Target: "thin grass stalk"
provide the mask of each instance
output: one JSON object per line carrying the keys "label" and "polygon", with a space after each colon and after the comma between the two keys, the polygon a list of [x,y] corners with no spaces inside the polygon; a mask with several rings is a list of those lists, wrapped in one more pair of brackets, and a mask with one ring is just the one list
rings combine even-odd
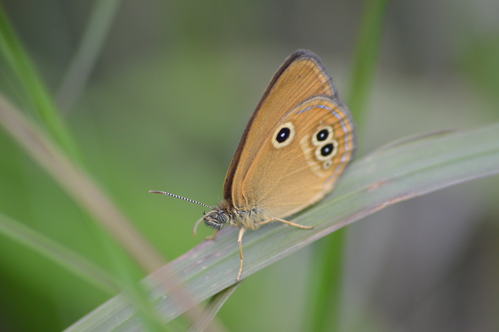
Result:
{"label": "thin grass stalk", "polygon": [[[363,131],[366,111],[374,79],[375,71],[380,45],[385,10],[388,0],[366,0],[364,13],[358,35],[357,44],[354,55],[353,70],[349,91],[346,102],[356,121],[357,141],[361,140]],[[340,229],[324,240],[325,244],[323,247],[325,251],[322,255],[321,271],[314,293],[315,297],[311,306],[311,331],[338,331],[340,319],[340,302],[341,278],[343,267],[345,229]]]}
{"label": "thin grass stalk", "polygon": [[49,93],[41,79],[31,60],[11,26],[10,22],[1,5],[0,6],[0,56],[3,56],[10,69],[21,84],[25,91],[24,97],[28,99],[35,117],[42,123],[51,137],[68,155],[72,160],[81,164],[82,160],[81,156],[71,135],[67,127],[59,114],[52,97]]}
{"label": "thin grass stalk", "polygon": [[99,0],[95,2],[90,18],[76,52],[63,79],[56,98],[57,105],[63,113],[67,113],[71,108],[81,94],[88,81],[90,75],[101,52],[102,48],[121,2],[121,0]]}
{"label": "thin grass stalk", "polygon": [[26,226],[20,222],[1,213],[0,214],[0,233],[23,246],[28,248],[58,265],[73,273],[77,276],[84,279],[109,295],[114,295],[120,290],[120,286],[117,280],[105,270],[79,254]]}

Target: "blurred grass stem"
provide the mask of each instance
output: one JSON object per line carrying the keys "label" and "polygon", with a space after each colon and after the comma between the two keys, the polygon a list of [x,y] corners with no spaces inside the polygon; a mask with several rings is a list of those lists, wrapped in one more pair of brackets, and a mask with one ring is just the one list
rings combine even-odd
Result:
{"label": "blurred grass stem", "polygon": [[71,62],[57,94],[56,100],[59,107],[64,113],[68,112],[81,94],[86,84],[98,58],[120,4],[122,0],[97,0],[94,5],[88,24],[74,56]]}
{"label": "blurred grass stem", "polygon": [[[356,121],[357,143],[362,141],[365,118],[373,83],[380,45],[384,15],[388,0],[366,0],[364,12],[357,40],[357,44],[354,55],[353,68],[349,91],[346,102]],[[341,279],[343,271],[343,265],[345,229],[340,229],[324,240],[325,244],[319,248],[326,251],[321,254],[322,260],[319,277],[315,289],[313,303],[308,307],[313,308],[311,312],[311,331],[338,331],[340,322],[341,286]]]}
{"label": "blurred grass stem", "polygon": [[[165,264],[164,260],[134,228],[120,210],[111,202],[106,194],[92,181],[90,177],[75,165],[70,162],[42,131],[32,124],[12,105],[0,93],[0,123],[5,129],[27,152],[40,165],[46,170],[59,185],[63,188],[86,210],[110,232],[125,249],[146,272],[150,273],[158,269]],[[185,314],[193,323],[201,318],[201,311],[195,305],[188,294],[181,288],[173,275],[163,267],[162,271],[157,273],[156,283],[162,289],[170,291],[179,306],[183,308],[191,308]]]}

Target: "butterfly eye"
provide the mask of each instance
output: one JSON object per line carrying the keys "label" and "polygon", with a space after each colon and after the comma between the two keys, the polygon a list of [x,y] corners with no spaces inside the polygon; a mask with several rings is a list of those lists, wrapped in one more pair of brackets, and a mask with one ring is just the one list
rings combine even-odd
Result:
{"label": "butterfly eye", "polygon": [[210,219],[211,220],[216,220],[218,217],[218,213],[214,212],[210,212],[204,216],[206,220]]}
{"label": "butterfly eye", "polygon": [[224,224],[229,222],[229,216],[227,214],[223,212],[218,215],[218,220],[219,222]]}
{"label": "butterfly eye", "polygon": [[336,153],[338,144],[336,140],[333,140],[316,148],[315,153],[316,158],[321,161],[325,161],[331,159]]}
{"label": "butterfly eye", "polygon": [[319,129],[312,137],[312,144],[316,146],[318,146],[322,145],[326,142],[331,141],[333,137],[333,130],[331,126],[327,126],[327,127]]}
{"label": "butterfly eye", "polygon": [[222,229],[229,221],[230,218],[229,218],[228,214],[222,211],[212,211],[203,217],[204,221],[204,222],[207,226],[215,229],[218,230]]}
{"label": "butterfly eye", "polygon": [[291,122],[287,122],[277,128],[272,139],[272,143],[275,148],[281,148],[290,144],[293,139],[295,135],[295,130],[293,125]]}

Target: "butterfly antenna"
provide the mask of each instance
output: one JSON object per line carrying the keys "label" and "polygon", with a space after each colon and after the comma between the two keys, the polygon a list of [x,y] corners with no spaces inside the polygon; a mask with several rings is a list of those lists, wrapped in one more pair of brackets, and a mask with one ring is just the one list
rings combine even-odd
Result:
{"label": "butterfly antenna", "polygon": [[177,198],[183,200],[200,205],[207,207],[211,209],[212,207],[203,203],[187,198],[170,193],[162,191],[158,191],[150,190],[149,193],[163,194],[169,196]]}

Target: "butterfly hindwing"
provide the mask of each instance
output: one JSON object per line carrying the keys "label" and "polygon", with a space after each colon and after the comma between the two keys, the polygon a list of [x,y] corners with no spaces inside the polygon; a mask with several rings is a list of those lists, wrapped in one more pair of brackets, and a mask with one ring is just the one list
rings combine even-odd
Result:
{"label": "butterfly hindwing", "polygon": [[[250,208],[254,206],[265,211],[273,217],[284,217],[299,211],[321,199],[325,194],[331,191],[336,180],[351,159],[354,147],[351,118],[328,97],[314,97],[300,105],[284,116],[280,122],[274,127],[274,133],[270,135],[262,147],[256,154],[253,162],[246,173],[241,185],[237,187],[241,195],[233,195],[236,202]],[[279,143],[279,131],[289,132],[288,140]]]}

